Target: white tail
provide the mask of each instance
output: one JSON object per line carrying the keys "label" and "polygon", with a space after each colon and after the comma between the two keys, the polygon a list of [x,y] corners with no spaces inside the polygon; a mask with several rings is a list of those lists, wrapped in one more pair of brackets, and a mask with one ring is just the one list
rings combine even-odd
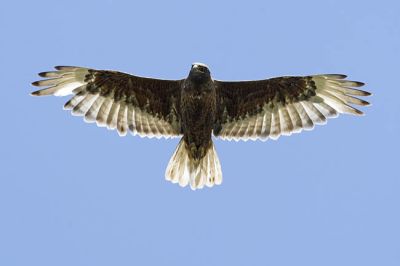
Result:
{"label": "white tail", "polygon": [[190,159],[185,141],[182,138],[170,160],[166,170],[165,176],[166,180],[176,183],[183,187],[187,186],[189,183],[192,190],[200,189],[206,186],[211,188],[214,184],[219,186],[222,182],[222,173],[220,163],[213,143],[212,143],[205,156],[199,160]]}

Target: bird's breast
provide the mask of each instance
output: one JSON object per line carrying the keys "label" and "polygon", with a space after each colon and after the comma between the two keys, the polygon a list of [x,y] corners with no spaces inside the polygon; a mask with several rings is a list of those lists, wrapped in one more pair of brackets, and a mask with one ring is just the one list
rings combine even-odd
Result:
{"label": "bird's breast", "polygon": [[215,119],[215,115],[216,107],[215,90],[200,90],[192,88],[183,91],[181,97],[181,110],[182,128],[185,141],[190,145],[194,145],[197,147],[207,146],[211,138],[211,134]]}

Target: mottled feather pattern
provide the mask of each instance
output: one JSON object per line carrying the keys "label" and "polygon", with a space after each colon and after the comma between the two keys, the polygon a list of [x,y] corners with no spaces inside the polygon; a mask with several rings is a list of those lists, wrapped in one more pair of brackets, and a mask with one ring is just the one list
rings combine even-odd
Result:
{"label": "mottled feather pattern", "polygon": [[96,122],[98,126],[105,126],[109,129],[117,129],[120,136],[125,136],[128,131],[139,136],[156,137],[177,137],[181,135],[179,116],[175,101],[179,101],[181,80],[161,80],[139,77],[116,71],[97,70],[79,67],[63,66],[57,66],[55,71],[43,72],[38,75],[47,79],[33,82],[33,86],[48,87],[31,93],[32,95],[39,96],[49,95],[62,96],[73,94],[72,98],[64,105],[65,109],[72,110],[72,115],[83,116],[86,122]]}
{"label": "mottled feather pattern", "polygon": [[[214,135],[229,140],[257,140],[277,139],[282,135],[289,135],[300,132],[304,129],[309,130],[313,129],[315,125],[321,125],[326,123],[327,119],[337,117],[338,113],[346,113],[360,116],[364,113],[350,105],[358,105],[365,106],[370,104],[366,101],[353,96],[370,96],[368,92],[356,88],[365,85],[361,82],[345,80],[346,75],[334,74],[299,77],[284,77],[255,81],[246,81],[230,82],[216,81],[219,112],[214,130]],[[258,122],[262,116],[262,123]]]}
{"label": "mottled feather pattern", "polygon": [[358,89],[365,84],[361,82],[346,80],[346,75],[330,74],[296,77],[282,77],[252,81],[220,81],[212,79],[210,71],[206,65],[199,63],[194,63],[187,78],[180,80],[164,80],[140,77],[116,71],[100,70],[70,66],[59,66],[53,71],[38,73],[44,79],[31,83],[35,86],[46,87],[31,94],[37,96],[53,95],[58,96],[72,95],[63,108],[71,111],[73,115],[83,116],[85,121],[112,130],[116,129],[120,136],[126,136],[130,132],[135,135],[160,138],[178,137],[183,135],[167,167],[165,174],[166,179],[181,186],[190,186],[193,190],[222,184],[222,173],[220,163],[212,140],[211,135],[228,140],[276,140],[282,135],[290,136],[303,130],[311,130],[317,125],[325,124],[328,118],[335,118],[341,113],[360,115],[364,114],[353,106],[365,106],[370,104],[359,97],[370,96],[368,92]]}

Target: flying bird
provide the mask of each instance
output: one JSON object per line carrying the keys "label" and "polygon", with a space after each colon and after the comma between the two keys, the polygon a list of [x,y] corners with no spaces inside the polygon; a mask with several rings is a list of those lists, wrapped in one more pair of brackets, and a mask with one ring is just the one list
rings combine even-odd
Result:
{"label": "flying bird", "polygon": [[61,96],[74,95],[65,103],[64,108],[72,111],[72,115],[83,116],[86,122],[95,122],[99,126],[117,130],[120,136],[125,136],[128,132],[143,137],[169,138],[182,137],[168,164],[165,174],[165,179],[184,187],[188,185],[194,190],[221,184],[222,174],[220,163],[212,139],[212,135],[223,140],[258,140],[277,139],[281,136],[313,129],[314,125],[325,124],[327,119],[337,117],[339,113],[362,115],[363,113],[351,105],[367,106],[368,102],[354,96],[369,96],[371,93],[355,88],[365,85],[361,82],[346,80],[346,75],[330,74],[303,76],[288,76],[252,81],[222,81],[213,79],[207,66],[201,63],[193,63],[188,77],[180,80],[164,80],[137,76],[110,70],[97,70],[83,67],[67,66],[57,66],[55,71],[38,73],[44,80],[33,82],[32,85],[46,88],[33,92],[34,97],[50,95]]}

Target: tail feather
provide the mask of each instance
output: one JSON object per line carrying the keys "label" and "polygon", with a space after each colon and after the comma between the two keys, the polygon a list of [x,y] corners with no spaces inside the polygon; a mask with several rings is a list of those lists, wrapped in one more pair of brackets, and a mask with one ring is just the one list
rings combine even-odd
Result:
{"label": "tail feather", "polygon": [[202,189],[204,186],[211,187],[222,183],[222,173],[220,163],[214,146],[212,142],[205,156],[199,160],[190,159],[186,145],[186,144],[182,138],[169,162],[165,175],[166,180],[170,181],[173,183],[179,183],[180,186],[184,187],[190,184],[191,190]]}

